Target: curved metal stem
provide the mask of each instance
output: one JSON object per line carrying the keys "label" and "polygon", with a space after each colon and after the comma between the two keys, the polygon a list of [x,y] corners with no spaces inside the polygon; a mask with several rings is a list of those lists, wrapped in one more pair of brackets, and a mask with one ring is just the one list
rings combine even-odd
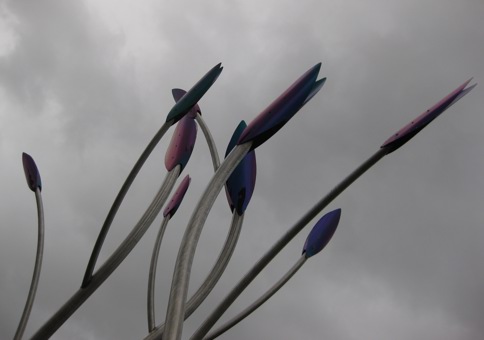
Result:
{"label": "curved metal stem", "polygon": [[220,253],[216,262],[200,287],[188,301],[185,308],[185,319],[187,319],[200,305],[206,298],[219,280],[223,273],[231,258],[238,240],[243,222],[244,215],[238,215],[236,211],[234,210],[232,223],[223,248]]}
{"label": "curved metal stem", "polygon": [[112,254],[97,271],[93,276],[89,284],[84,288],[80,288],[32,337],[32,340],[36,339],[41,340],[48,339],[97,289],[114,271],[123,261],[136,245],[152,223],[160,211],[175,183],[180,173],[180,166],[178,165],[171,171],[167,175],[161,187],[151,203],[141,218],[129,234]]}
{"label": "curved metal stem", "polygon": [[212,160],[214,171],[216,171],[220,165],[219,155],[218,154],[215,143],[211,134],[206,124],[201,115],[197,112],[196,116],[196,120],[200,127],[204,135],[208,145]]}
{"label": "curved metal stem", "polygon": [[153,150],[167,131],[172,126],[172,121],[165,122],[149,143],[135,164],[122,186],[112,205],[101,229],[95,244],[88,263],[81,286],[83,289],[89,284],[101,249],[109,229],[120,206],[125,196],[138,173]]}
{"label": "curved metal stem", "polygon": [[17,330],[14,337],[14,340],[20,340],[25,330],[31,311],[35,297],[38,285],[42,263],[43,256],[44,238],[44,213],[43,209],[42,198],[40,188],[35,189],[36,205],[37,205],[38,227],[38,235],[36,256],[33,274],[31,283],[30,288],[27,299]]}
{"label": "curved metal stem", "polygon": [[186,230],[179,251],[175,267],[166,316],[165,327],[165,340],[171,340],[180,339],[185,310],[185,306],[192,263],[198,241],[205,222],[209,212],[215,200],[226,181],[235,168],[251,148],[251,142],[236,146],[215,173],[201,197],[193,213]]}
{"label": "curved metal stem", "polygon": [[[199,288],[187,302],[185,308],[185,312],[184,319],[186,320],[195,311],[211,292],[216,284],[218,282],[230,260],[238,240],[243,222],[244,215],[238,215],[236,211],[234,210],[231,226],[224,245],[219,255],[217,260],[209,273]],[[166,325],[162,324],[160,326],[150,329],[151,334],[146,339],[153,339],[162,335],[162,334]]]}
{"label": "curved metal stem", "polygon": [[279,252],[323,209],[351,184],[364,173],[386,155],[387,150],[380,149],[347,177],[335,187],[304,215],[300,219],[297,223],[286,232],[259,260],[246,274],[207,318],[193,335],[190,339],[202,339],[210,330],[213,326],[233,302],[252,281]]}
{"label": "curved metal stem", "polygon": [[221,335],[244,319],[248,316],[270,298],[290,279],[291,279],[302,266],[306,262],[307,258],[304,254],[299,259],[287,273],[275,284],[267,291],[249,306],[240,313],[223,325],[205,337],[204,340],[211,340],[216,338]]}
{"label": "curved metal stem", "polygon": [[[230,230],[223,248],[216,262],[207,277],[194,295],[190,298],[186,304],[186,309],[184,319],[187,319],[198,307],[205,299],[211,291],[220,278],[230,259],[238,239],[243,220],[243,216],[241,217],[235,213]],[[208,127],[205,122],[202,116],[197,112],[195,118],[201,129],[207,142],[213,165],[214,171],[216,171],[220,165],[219,155],[213,138]],[[152,333],[151,336],[161,336],[164,330],[164,323],[156,327],[150,321],[150,316],[148,313],[148,318],[149,332]],[[149,307],[148,311],[151,309],[154,316],[154,307]]]}
{"label": "curved metal stem", "polygon": [[155,286],[157,264],[158,260],[160,247],[166,227],[170,219],[170,215],[167,215],[163,220],[156,238],[151,260],[150,267],[148,283],[147,305],[148,321],[148,331],[151,332],[155,327],[155,310],[154,306]]}

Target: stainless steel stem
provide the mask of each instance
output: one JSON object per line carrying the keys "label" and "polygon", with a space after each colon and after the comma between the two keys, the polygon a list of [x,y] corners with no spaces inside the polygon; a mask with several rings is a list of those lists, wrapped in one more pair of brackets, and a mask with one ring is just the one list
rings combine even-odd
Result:
{"label": "stainless steel stem", "polygon": [[32,279],[26,303],[16,332],[13,340],[20,340],[22,337],[26,327],[31,311],[35,297],[38,285],[41,269],[43,256],[44,240],[44,215],[42,199],[40,188],[36,188],[35,193],[37,209],[38,223],[38,233],[36,257]]}
{"label": "stainless steel stem", "polygon": [[[224,245],[219,255],[217,260],[209,273],[201,285],[192,297],[186,303],[184,319],[186,320],[200,305],[210,293],[222,275],[227,265],[231,258],[239,237],[243,221],[244,214],[240,215],[234,210],[231,226]],[[161,325],[150,330],[150,334],[144,340],[155,339],[162,336],[165,326],[163,323]]]}
{"label": "stainless steel stem", "polygon": [[155,147],[173,123],[171,121],[165,122],[149,143],[135,164],[122,186],[112,205],[99,234],[90,257],[84,276],[81,287],[86,287],[91,279],[101,249],[109,229],[120,206],[125,196],[134,180],[147,159]]}
{"label": "stainless steel stem", "polygon": [[[187,303],[185,315],[185,319],[189,317],[203,301],[213,288],[213,287],[220,277],[216,278],[215,279],[212,286],[207,282],[211,279],[210,275],[217,275],[213,273],[218,269],[216,269],[219,262],[225,261],[226,251],[230,236],[231,234],[233,240],[233,231],[234,227],[231,227],[228,238],[220,255],[217,262],[213,267],[211,272],[202,285],[192,298]],[[155,329],[154,304],[154,284],[156,272],[156,266],[153,272],[150,268],[150,274],[148,290],[148,329],[151,334],[154,330],[156,335],[162,335],[164,328],[164,323]],[[218,152],[212,136],[209,129],[201,115],[197,112],[195,117],[206,139],[213,165],[214,171],[216,171],[220,165],[220,162]],[[223,272],[235,246],[234,244],[231,252],[222,269]],[[234,228],[238,228],[237,236],[235,236],[235,244],[240,233],[240,224]],[[157,253],[152,255],[158,257],[159,245],[158,246]],[[221,258],[223,252],[225,258]],[[202,288],[207,292],[201,292]],[[153,256],[152,258],[152,269],[153,267]]]}
{"label": "stainless steel stem", "polygon": [[152,255],[150,266],[148,284],[147,304],[148,324],[148,331],[151,332],[155,327],[155,310],[154,306],[155,286],[157,264],[158,260],[160,247],[166,227],[170,219],[170,215],[167,215],[163,220],[156,238],[153,250]]}
{"label": "stainless steel stem", "polygon": [[244,214],[240,215],[234,210],[232,223],[223,248],[220,253],[216,262],[204,281],[200,287],[188,301],[186,304],[185,319],[189,317],[207,297],[221,277],[231,258],[238,240],[243,222]]}
{"label": "stainless steel stem", "polygon": [[182,241],[177,258],[170,294],[165,323],[165,334],[164,339],[169,340],[181,339],[185,310],[185,305],[191,271],[191,267],[196,248],[204,223],[213,204],[221,189],[230,175],[243,158],[249,151],[251,147],[250,142],[235,147],[218,169],[212,178],[200,199],[193,213],[189,222]]}
{"label": "stainless steel stem", "polygon": [[204,120],[201,115],[197,112],[196,117],[197,122],[199,125],[204,135],[208,145],[212,160],[214,171],[216,171],[220,165],[220,162],[218,152],[212,136]]}
{"label": "stainless steel stem", "polygon": [[172,171],[168,173],[161,187],[151,203],[141,218],[129,234],[112,254],[96,272],[89,283],[85,288],[80,288],[51,318],[33,335],[32,339],[43,340],[47,339],[52,336],[55,332],[97,289],[114,271],[123,261],[143,236],[156,217],[164,204],[178,177],[180,172],[180,166],[178,165]]}
{"label": "stainless steel stem", "polygon": [[304,254],[299,259],[287,273],[275,284],[267,291],[249,306],[240,313],[217,329],[205,337],[204,340],[211,340],[216,338],[221,335],[244,319],[264,303],[271,297],[294,275],[302,266],[306,262],[307,258]]}
{"label": "stainless steel stem", "polygon": [[[243,216],[241,217],[235,212],[230,230],[223,248],[216,262],[205,280],[194,295],[187,301],[184,319],[187,319],[198,307],[205,299],[211,291],[220,278],[230,259],[237,242],[243,220]],[[214,171],[216,171],[220,165],[220,162],[217,149],[209,129],[201,115],[197,111],[196,119],[204,135],[208,145],[211,156]],[[160,325],[149,329],[150,333],[147,338],[154,339],[157,337],[161,337],[165,327],[164,322]]]}
{"label": "stainless steel stem", "polygon": [[335,187],[314,206],[292,227],[272,246],[246,274],[237,284],[225,298],[213,311],[192,336],[191,340],[203,339],[203,338],[233,302],[252,281],[279,252],[324,208],[330,203],[351,184],[364,173],[387,154],[387,150],[380,149],[347,177]]}

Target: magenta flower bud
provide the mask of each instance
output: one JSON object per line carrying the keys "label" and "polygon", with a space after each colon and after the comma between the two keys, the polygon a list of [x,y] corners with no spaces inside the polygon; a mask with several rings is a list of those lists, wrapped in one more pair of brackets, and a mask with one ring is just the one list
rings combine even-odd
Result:
{"label": "magenta flower bud", "polygon": [[182,181],[166,207],[163,213],[164,218],[165,217],[170,216],[170,219],[175,214],[179,207],[183,199],[191,181],[190,175],[186,175],[184,179]]}
{"label": "magenta flower bud", "polygon": [[243,132],[237,144],[241,144],[252,141],[252,150],[263,143],[278,131],[283,126],[317,93],[324,83],[325,80],[316,81],[321,65],[320,62],[305,73],[253,120]]}
{"label": "magenta flower bud", "polygon": [[183,117],[178,123],[171,140],[165,156],[165,166],[168,171],[171,171],[176,165],[180,164],[181,168],[180,173],[186,165],[190,157],[193,150],[196,139],[197,131],[197,127],[195,121],[188,117]]}
{"label": "magenta flower bud", "polygon": [[387,149],[389,154],[390,153],[398,149],[412,138],[448,108],[454,104],[473,89],[478,84],[475,84],[467,88],[466,87],[472,79],[472,77],[441,100],[416,118],[401,129],[386,141],[384,143],[380,148]]}

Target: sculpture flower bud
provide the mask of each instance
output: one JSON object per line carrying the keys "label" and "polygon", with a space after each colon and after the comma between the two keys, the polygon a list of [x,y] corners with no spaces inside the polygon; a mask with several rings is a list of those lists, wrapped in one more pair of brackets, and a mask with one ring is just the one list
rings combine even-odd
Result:
{"label": "sculpture flower bud", "polygon": [[[201,115],[201,110],[197,102],[191,109],[190,109],[186,115],[186,116],[195,120],[197,112]],[[175,102],[178,102],[186,93],[186,91],[182,89],[175,88],[173,89],[172,90],[172,94],[175,100]]]}
{"label": "sculpture flower bud", "polygon": [[279,130],[283,126],[317,93],[324,83],[325,79],[316,81],[321,66],[320,62],[306,72],[252,121],[242,134],[237,144],[241,144],[252,141],[252,150],[263,143]]}
{"label": "sculpture flower bud", "polygon": [[172,121],[174,123],[181,119],[184,115],[188,113],[192,107],[198,103],[198,102],[213,84],[216,80],[222,71],[221,62],[215,66],[200,79],[185,95],[179,99],[170,111],[167,116],[166,122]]}
{"label": "sculpture flower bud", "polygon": [[35,192],[37,188],[42,189],[40,174],[36,165],[35,162],[31,156],[26,153],[23,153],[22,156],[23,167],[28,186],[31,190]]}
{"label": "sculpture flower bud", "polygon": [[466,87],[472,79],[472,77],[441,100],[401,129],[386,141],[384,143],[381,147],[388,150],[388,154],[398,149],[412,138],[432,121],[448,108],[454,104],[473,89],[478,84],[475,84],[467,88]]}
{"label": "sculpture flower bud", "polygon": [[190,157],[193,150],[196,139],[197,131],[197,127],[195,121],[188,117],[183,117],[178,123],[171,140],[165,156],[165,165],[167,170],[170,171],[178,164],[181,166],[180,173],[186,165]]}
{"label": "sculpture flower bud", "polygon": [[185,177],[180,184],[164,211],[163,214],[164,217],[170,216],[170,219],[175,214],[179,207],[183,199],[191,181],[190,175],[186,175]]}
{"label": "sculpture flower bud", "polygon": [[[235,209],[238,214],[242,215],[246,209],[251,198],[254,190],[256,178],[256,157],[254,151],[250,151],[242,160],[232,173],[228,179],[225,188],[228,201],[232,211]],[[226,157],[236,145],[242,133],[247,126],[245,121],[241,121],[234,132],[226,151]]]}
{"label": "sculpture flower bud", "polygon": [[332,237],[338,225],[340,219],[341,213],[341,209],[337,209],[326,214],[318,221],[309,234],[307,238],[302,252],[305,256],[307,258],[311,257],[318,253],[328,244]]}

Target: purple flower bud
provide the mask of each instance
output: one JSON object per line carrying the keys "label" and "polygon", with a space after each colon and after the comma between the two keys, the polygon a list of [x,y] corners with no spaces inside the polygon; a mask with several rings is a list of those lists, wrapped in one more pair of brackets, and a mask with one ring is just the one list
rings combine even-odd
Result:
{"label": "purple flower bud", "polygon": [[191,181],[190,175],[186,175],[184,179],[182,181],[166,207],[163,213],[163,216],[166,217],[170,214],[170,219],[175,214],[179,207],[182,201]]}
{"label": "purple flower bud", "polygon": [[27,182],[28,185],[31,190],[35,192],[37,188],[42,189],[42,187],[40,175],[37,167],[32,157],[26,153],[22,153],[22,159],[24,171]]}
{"label": "purple flower bud", "polygon": [[[256,180],[256,157],[254,151],[250,151],[241,161],[227,180],[225,188],[228,201],[232,211],[235,209],[240,216],[245,212],[253,193]],[[230,151],[235,147],[240,136],[246,127],[248,125],[242,120],[234,132],[226,151],[226,158]]]}
{"label": "purple flower bud", "polygon": [[424,112],[412,121],[406,125],[386,141],[384,143],[381,147],[388,150],[388,154],[398,149],[412,138],[432,121],[447,109],[472,90],[477,84],[475,84],[466,89],[466,87],[472,79],[472,77],[463,84],[446,96],[433,106]]}
{"label": "purple flower bud", "polygon": [[186,165],[190,157],[193,150],[196,139],[197,131],[197,127],[194,120],[185,116],[178,122],[165,156],[165,165],[167,170],[170,171],[177,165],[181,165],[180,173]]}
{"label": "purple flower bud", "polygon": [[341,213],[341,209],[337,209],[326,214],[318,221],[309,234],[304,245],[302,253],[308,258],[313,256],[318,253],[328,244],[332,237],[338,225],[340,219]]}
{"label": "purple flower bud", "polygon": [[241,144],[252,141],[252,150],[263,143],[273,135],[293,117],[307,102],[310,99],[317,93],[324,83],[324,80],[316,81],[321,65],[320,62],[306,72],[252,121],[242,134],[237,144]]}

